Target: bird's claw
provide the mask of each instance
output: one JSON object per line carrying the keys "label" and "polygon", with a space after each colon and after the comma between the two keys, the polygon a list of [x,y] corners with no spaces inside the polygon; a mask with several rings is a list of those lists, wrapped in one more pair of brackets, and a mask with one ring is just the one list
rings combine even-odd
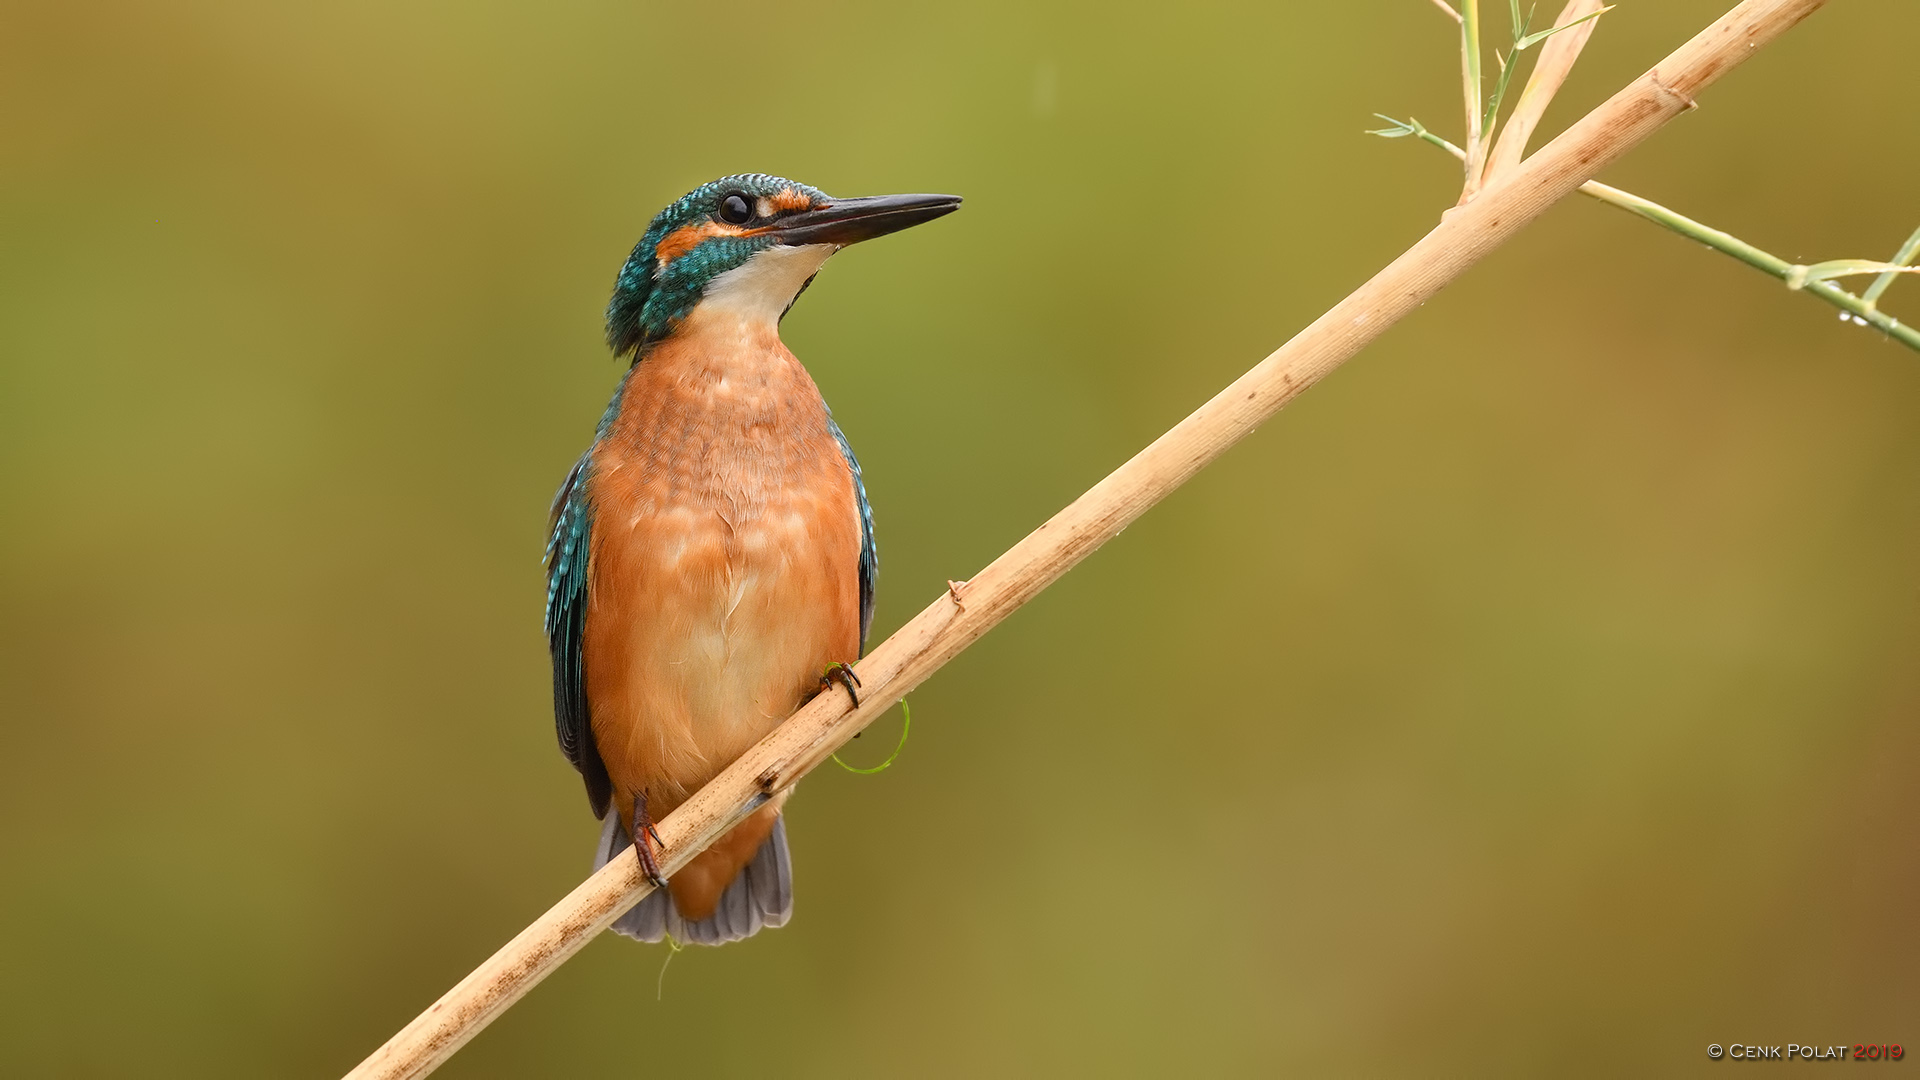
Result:
{"label": "bird's claw", "polygon": [[844,687],[849,696],[854,707],[858,708],[860,704],[857,688],[861,685],[861,681],[850,665],[836,661],[827,665],[820,678],[820,686],[822,691],[837,682]]}
{"label": "bird's claw", "polygon": [[667,888],[668,883],[661,871],[652,849],[652,845],[658,845],[663,854],[666,846],[660,837],[647,811],[647,797],[644,790],[634,795],[633,825],[634,846],[643,876],[650,885],[657,889]]}

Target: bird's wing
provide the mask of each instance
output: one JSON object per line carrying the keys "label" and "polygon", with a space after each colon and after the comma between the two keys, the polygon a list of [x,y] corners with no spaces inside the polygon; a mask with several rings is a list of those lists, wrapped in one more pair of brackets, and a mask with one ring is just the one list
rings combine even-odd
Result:
{"label": "bird's wing", "polygon": [[850,469],[857,501],[862,533],[862,545],[859,559],[860,631],[861,652],[864,654],[873,613],[878,565],[877,547],[875,542],[873,517],[858,461],[845,435],[829,414],[828,425]]}
{"label": "bird's wing", "polygon": [[556,729],[561,750],[583,776],[595,817],[605,817],[611,797],[611,782],[593,739],[584,681],[583,642],[588,595],[589,541],[591,510],[583,481],[590,457],[583,457],[569,472],[553,503],[546,554],[548,584],[545,623],[553,664]]}

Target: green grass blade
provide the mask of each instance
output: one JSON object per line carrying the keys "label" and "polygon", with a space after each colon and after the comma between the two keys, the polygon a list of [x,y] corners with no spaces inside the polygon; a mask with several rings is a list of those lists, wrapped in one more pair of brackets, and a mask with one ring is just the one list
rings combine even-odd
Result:
{"label": "green grass blade", "polygon": [[1811,283],[1831,280],[1843,277],[1869,274],[1890,275],[1904,273],[1920,273],[1920,267],[1904,266],[1874,260],[1852,259],[1839,259],[1808,265],[1792,267],[1786,279],[1789,288],[1798,290]]}
{"label": "green grass blade", "polygon": [[[1898,267],[1905,267],[1913,263],[1916,257],[1920,255],[1920,229],[1916,229],[1892,260],[1892,264]],[[1869,305],[1875,305],[1879,298],[1893,282],[1897,276],[1896,272],[1888,271],[1882,273],[1863,295],[1862,299]]]}
{"label": "green grass blade", "polygon": [[1515,42],[1516,51],[1522,51],[1556,34],[1595,19],[1613,9],[1614,5],[1610,5],[1583,17],[1572,21],[1564,25],[1525,35]]}

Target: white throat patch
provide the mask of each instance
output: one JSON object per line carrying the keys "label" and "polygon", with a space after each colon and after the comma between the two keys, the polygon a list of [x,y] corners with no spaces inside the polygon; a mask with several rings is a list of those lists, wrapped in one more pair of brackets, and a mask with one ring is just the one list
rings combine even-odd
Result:
{"label": "white throat patch", "polygon": [[724,312],[746,321],[776,323],[808,280],[838,248],[832,245],[819,244],[799,246],[775,246],[756,253],[744,264],[717,276],[707,286],[696,308],[715,313]]}

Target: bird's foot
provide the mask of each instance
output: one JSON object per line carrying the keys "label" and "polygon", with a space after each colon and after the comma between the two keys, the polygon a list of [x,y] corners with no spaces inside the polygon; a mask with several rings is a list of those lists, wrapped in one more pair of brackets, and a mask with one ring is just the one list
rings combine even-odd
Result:
{"label": "bird's foot", "polygon": [[634,846],[644,878],[657,889],[666,887],[668,882],[661,872],[652,849],[653,845],[658,845],[664,854],[665,844],[660,838],[647,811],[647,796],[645,790],[635,793],[632,818]]}
{"label": "bird's foot", "polygon": [[844,687],[851,700],[854,707],[858,709],[860,702],[856,689],[862,684],[850,665],[836,661],[828,664],[820,677],[820,688],[824,690],[836,682]]}

